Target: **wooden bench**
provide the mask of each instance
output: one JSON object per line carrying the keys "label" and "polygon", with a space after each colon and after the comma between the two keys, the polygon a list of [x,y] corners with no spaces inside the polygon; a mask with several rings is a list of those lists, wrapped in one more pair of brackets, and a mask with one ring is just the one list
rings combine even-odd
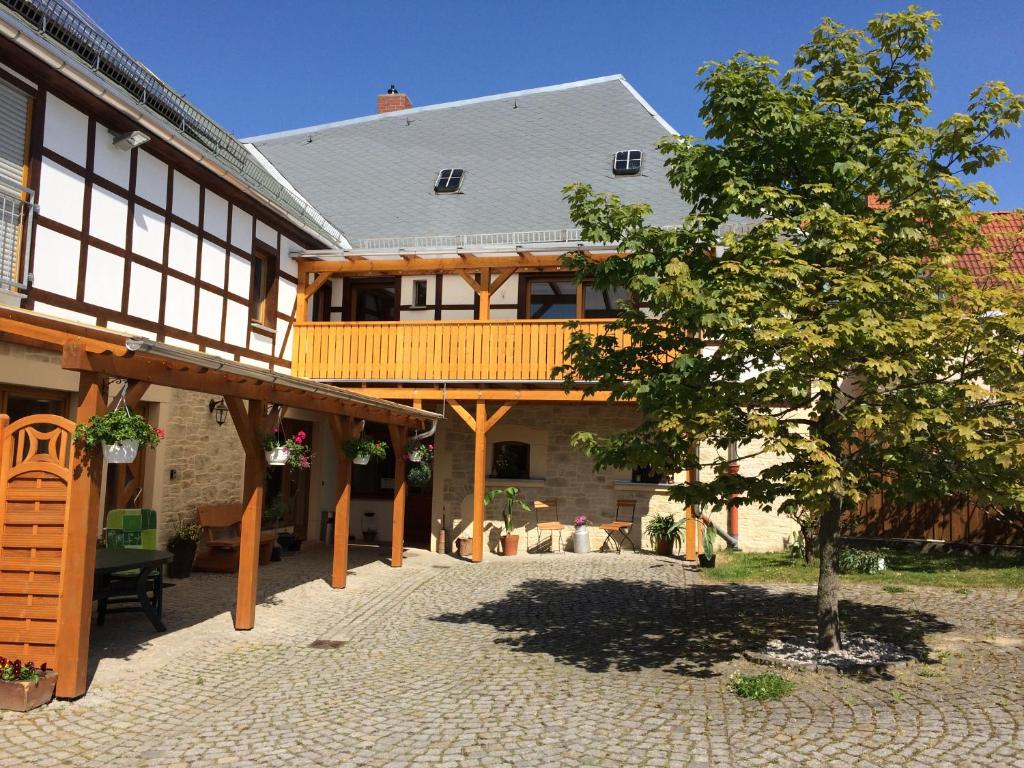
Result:
{"label": "wooden bench", "polygon": [[[232,573],[238,571],[240,543],[240,525],[243,513],[242,503],[233,504],[203,505],[198,506],[198,522],[203,530],[203,537],[200,541],[200,550],[197,554],[194,565],[194,570],[201,571]],[[277,535],[275,531],[261,531],[260,538],[259,564],[264,565],[270,562],[271,554]]]}

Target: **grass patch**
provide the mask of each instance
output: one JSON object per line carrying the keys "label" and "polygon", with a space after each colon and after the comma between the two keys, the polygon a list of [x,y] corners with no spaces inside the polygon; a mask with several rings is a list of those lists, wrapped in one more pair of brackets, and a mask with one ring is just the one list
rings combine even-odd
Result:
{"label": "grass patch", "polygon": [[[1024,589],[1024,557],[991,556],[950,553],[924,553],[893,549],[876,549],[877,553],[885,558],[887,570],[876,573],[854,573],[841,575],[840,580],[846,583],[876,584],[891,592],[901,591],[910,586],[926,586],[948,588],[965,595],[973,588],[992,588]],[[702,575],[711,580],[742,583],[747,582],[816,583],[818,574],[817,562],[807,565],[785,553],[754,553],[725,551],[718,553],[716,569],[703,569]]]}
{"label": "grass patch", "polygon": [[904,593],[908,591],[906,587],[901,586],[897,585],[887,584],[882,587],[884,592],[891,593]]}
{"label": "grass patch", "polygon": [[750,675],[734,674],[729,681],[729,687],[737,695],[741,697],[760,701],[780,699],[792,692],[795,687],[795,683],[775,673],[767,672],[756,675]]}

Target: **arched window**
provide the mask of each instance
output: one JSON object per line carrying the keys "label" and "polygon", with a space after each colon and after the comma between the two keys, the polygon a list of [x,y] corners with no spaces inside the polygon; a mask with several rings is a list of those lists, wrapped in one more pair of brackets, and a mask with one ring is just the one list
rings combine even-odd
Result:
{"label": "arched window", "polygon": [[530,446],[526,443],[514,441],[504,441],[494,443],[491,477],[506,479],[524,479],[530,477]]}

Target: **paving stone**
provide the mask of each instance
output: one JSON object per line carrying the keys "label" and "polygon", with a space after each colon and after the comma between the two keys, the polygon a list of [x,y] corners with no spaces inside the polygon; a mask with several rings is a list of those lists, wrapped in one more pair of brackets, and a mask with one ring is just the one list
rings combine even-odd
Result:
{"label": "paving stone", "polygon": [[[931,660],[887,675],[828,675],[786,670],[798,687],[787,699],[762,703],[739,699],[727,689],[730,674],[765,671],[742,659],[742,651],[776,637],[811,629],[815,591],[807,586],[710,584],[679,561],[634,554],[555,555],[471,564],[412,549],[402,569],[391,569],[372,548],[355,549],[348,589],[332,590],[327,582],[329,552],[315,547],[261,569],[256,628],[239,634],[230,626],[235,580],[227,575],[197,574],[166,591],[166,635],[155,635],[143,617],[120,613],[92,631],[94,675],[88,695],[75,702],[60,702],[24,715],[6,713],[0,720],[0,768],[39,768],[52,765],[156,768],[191,766],[566,766],[773,766],[1010,765],[1024,751],[1024,594],[976,589],[969,596],[921,587],[893,595],[867,585],[843,588],[845,626],[909,647]],[[317,640],[343,640],[334,647],[309,647]]]}

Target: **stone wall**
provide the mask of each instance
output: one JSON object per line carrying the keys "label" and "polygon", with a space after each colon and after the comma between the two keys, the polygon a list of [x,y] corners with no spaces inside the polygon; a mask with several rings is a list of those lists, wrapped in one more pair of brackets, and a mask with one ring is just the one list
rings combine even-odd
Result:
{"label": "stone wall", "polygon": [[[178,519],[195,516],[197,505],[241,502],[243,488],[244,452],[230,419],[222,426],[217,425],[209,410],[210,395],[173,389],[169,402],[158,404],[155,423],[165,429],[167,436],[156,451],[155,474],[146,481],[152,492],[152,505],[158,512],[160,542],[164,541]],[[171,479],[172,469],[176,477]]]}

